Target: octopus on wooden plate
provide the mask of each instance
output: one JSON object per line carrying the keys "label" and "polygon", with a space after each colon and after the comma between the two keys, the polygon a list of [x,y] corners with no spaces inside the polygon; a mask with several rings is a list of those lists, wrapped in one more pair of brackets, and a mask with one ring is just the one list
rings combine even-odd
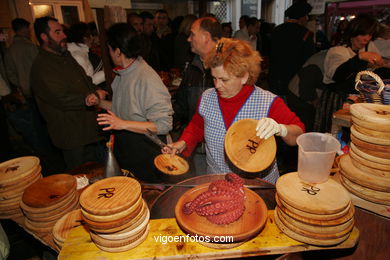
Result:
{"label": "octopus on wooden plate", "polygon": [[190,216],[194,211],[200,216],[204,216],[211,222],[218,225],[229,224],[239,219],[243,214],[245,209],[244,202],[245,196],[243,180],[237,175],[233,173],[229,173],[225,175],[225,180],[216,180],[209,185],[208,190],[200,194],[192,201],[186,202],[183,207],[183,213]]}

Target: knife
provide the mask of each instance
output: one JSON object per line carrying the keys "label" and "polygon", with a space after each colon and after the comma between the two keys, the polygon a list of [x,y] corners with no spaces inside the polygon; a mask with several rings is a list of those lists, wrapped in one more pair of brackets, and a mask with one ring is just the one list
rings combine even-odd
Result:
{"label": "knife", "polygon": [[[178,184],[160,183],[141,183],[141,185],[146,186],[158,186],[173,187],[177,187],[192,188],[198,186],[202,184]],[[275,189],[276,187],[277,186],[269,185],[262,185],[264,186],[258,185],[244,185],[244,187],[251,189]]]}
{"label": "knife", "polygon": [[162,148],[166,147],[167,145],[162,141],[161,141],[157,135],[149,129],[147,127],[147,133],[145,133],[146,138],[147,137],[153,142],[158,145]]}

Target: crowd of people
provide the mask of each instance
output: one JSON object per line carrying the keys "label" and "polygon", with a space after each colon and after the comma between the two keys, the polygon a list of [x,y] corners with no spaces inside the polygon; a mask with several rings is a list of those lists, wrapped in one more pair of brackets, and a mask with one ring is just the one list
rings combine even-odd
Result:
{"label": "crowd of people", "polygon": [[[260,138],[268,138],[273,135],[279,136],[278,140],[285,145],[294,146],[299,135],[306,131],[329,132],[331,115],[342,106],[350,94],[355,94],[353,79],[358,72],[365,69],[376,70],[381,76],[389,78],[389,24],[380,25],[372,15],[361,14],[349,22],[345,22],[329,42],[323,35],[308,29],[308,15],[312,8],[306,1],[297,1],[285,11],[286,21],[277,27],[255,17],[241,16],[238,30],[233,32],[231,23],[221,23],[211,14],[199,18],[193,15],[180,16],[171,20],[166,10],[128,14],[126,23],[113,24],[106,31],[106,43],[114,69],[115,79],[108,87],[94,24],[79,23],[65,26],[52,17],[42,17],[34,21],[34,30],[39,47],[31,39],[31,24],[23,18],[15,18],[11,23],[15,35],[3,58],[0,82],[1,108],[1,135],[2,140],[1,161],[11,158],[12,144],[8,138],[7,122],[21,135],[34,153],[40,157],[49,174],[76,167],[88,161],[105,162],[105,143],[110,135],[115,135],[114,152],[121,168],[128,170],[142,181],[156,183],[161,181],[158,171],[154,168],[153,159],[159,153],[179,153],[189,158],[194,174],[218,173],[236,171],[224,155],[223,139],[229,126],[244,117],[258,120],[257,133]],[[181,72],[181,83],[173,98],[158,73],[175,68]],[[155,132],[164,143],[171,132],[176,131],[174,142],[161,150],[143,135],[149,131]],[[274,184],[279,175],[276,160],[269,169],[258,175]],[[259,77],[265,67],[268,74]],[[337,45],[327,49],[332,43]]]}

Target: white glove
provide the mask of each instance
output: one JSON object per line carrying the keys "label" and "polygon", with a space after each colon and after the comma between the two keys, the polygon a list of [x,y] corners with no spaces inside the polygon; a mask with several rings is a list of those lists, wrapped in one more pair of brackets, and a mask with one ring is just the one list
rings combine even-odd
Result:
{"label": "white glove", "polygon": [[259,121],[256,128],[256,135],[263,139],[267,139],[273,135],[284,137],[287,135],[287,130],[286,126],[282,124],[278,124],[274,119],[270,118],[263,118],[259,120]]}

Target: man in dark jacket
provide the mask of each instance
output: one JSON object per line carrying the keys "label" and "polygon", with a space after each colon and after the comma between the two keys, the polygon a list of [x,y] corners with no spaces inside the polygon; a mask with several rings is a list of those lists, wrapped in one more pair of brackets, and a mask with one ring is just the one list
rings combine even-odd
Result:
{"label": "man in dark jacket", "polygon": [[269,79],[270,91],[282,97],[286,97],[289,82],[302,66],[307,59],[315,53],[315,45],[313,39],[313,34],[305,26],[308,20],[308,15],[312,8],[305,0],[298,0],[285,11],[285,16],[289,18],[286,22],[276,27],[271,35],[271,49],[270,58]]}
{"label": "man in dark jacket", "polygon": [[[55,18],[49,17],[37,18],[34,24],[35,33],[41,47],[38,55],[33,63],[31,71],[31,84],[37,104],[47,124],[49,133],[54,145],[61,149],[68,169],[76,167],[87,161],[97,161],[103,152],[100,142],[102,138],[99,134],[95,110],[88,108],[85,104],[85,97],[92,92],[96,92],[91,80],[85,73],[83,69],[71,55],[67,50],[66,39],[62,26]],[[98,91],[97,95],[103,96],[103,91]]]}
{"label": "man in dark jacket", "polygon": [[[188,39],[191,45],[191,51],[196,54],[191,63],[187,63],[183,72],[183,79],[176,95],[176,99],[173,107],[175,112],[174,117],[174,124],[184,126],[188,124],[195,112],[197,107],[198,101],[204,91],[209,88],[214,87],[213,81],[210,70],[204,68],[203,62],[206,56],[215,46],[222,34],[222,29],[218,20],[213,17],[205,17],[195,20],[191,27],[191,33]],[[196,151],[193,160],[196,167],[196,174],[198,175],[206,173],[205,155],[200,146]]]}
{"label": "man in dark jacket", "polygon": [[183,125],[186,125],[190,121],[196,110],[197,104],[200,97],[204,90],[208,88],[214,87],[212,77],[209,69],[204,69],[203,61],[208,53],[215,47],[218,40],[222,34],[221,24],[214,17],[204,17],[196,20],[191,27],[191,33],[188,39],[191,45],[191,51],[195,53],[196,55],[190,64],[186,64],[183,74],[183,78],[176,96],[176,100],[174,107],[175,112],[174,117],[175,123],[179,122]]}

